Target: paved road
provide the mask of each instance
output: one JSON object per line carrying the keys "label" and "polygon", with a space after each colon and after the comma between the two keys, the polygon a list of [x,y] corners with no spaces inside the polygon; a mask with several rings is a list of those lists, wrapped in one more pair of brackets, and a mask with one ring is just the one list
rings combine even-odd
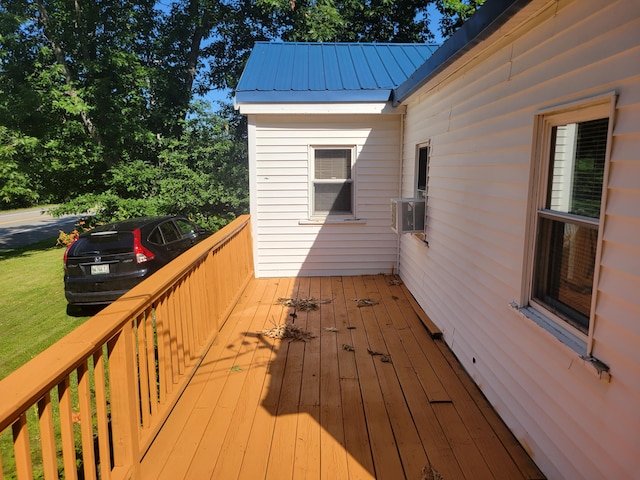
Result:
{"label": "paved road", "polygon": [[83,216],[77,215],[67,215],[57,218],[52,216],[41,208],[35,208],[24,210],[16,211],[5,213],[0,212],[0,250],[15,248],[21,246],[30,244],[38,241],[57,236],[60,230],[67,232],[72,230],[77,220]]}

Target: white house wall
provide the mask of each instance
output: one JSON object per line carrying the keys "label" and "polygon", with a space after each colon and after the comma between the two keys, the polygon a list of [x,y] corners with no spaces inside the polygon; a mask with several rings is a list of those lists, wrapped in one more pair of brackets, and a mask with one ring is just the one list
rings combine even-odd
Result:
{"label": "white house wall", "polygon": [[[400,115],[259,115],[249,115],[249,144],[255,150],[250,152],[252,213],[256,276],[261,277],[344,275],[390,273],[397,262],[397,237],[390,229],[390,198],[397,197],[399,185],[400,141]],[[356,158],[353,173],[355,184],[356,221],[348,222],[316,224],[309,222],[309,146],[355,146]]]}
{"label": "white house wall", "polygon": [[[431,155],[428,186],[427,245],[412,235],[401,236],[400,275],[434,322],[444,331],[444,338],[549,479],[631,479],[640,476],[640,4],[637,0],[605,1],[584,0],[551,2],[529,22],[491,46],[481,44],[477,50],[487,49],[480,57],[456,64],[408,100],[403,149],[402,196],[413,196],[416,145],[430,141]],[[534,117],[542,109],[615,90],[618,95],[612,147],[595,322],[593,354],[611,368],[611,383],[599,379],[577,354],[509,305],[521,299]]]}

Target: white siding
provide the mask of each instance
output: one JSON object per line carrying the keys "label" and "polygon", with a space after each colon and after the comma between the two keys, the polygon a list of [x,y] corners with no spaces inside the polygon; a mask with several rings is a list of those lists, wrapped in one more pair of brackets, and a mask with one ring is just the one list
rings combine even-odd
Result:
{"label": "white siding", "polygon": [[[388,273],[394,269],[397,258],[397,237],[391,230],[390,199],[398,195],[400,155],[400,115],[250,115],[250,143],[256,150],[250,153],[253,234],[255,242],[255,270],[258,277],[346,275]],[[305,224],[309,217],[309,146],[355,146],[356,156],[353,173],[355,188],[355,205],[357,222],[327,223],[321,225]]]}
{"label": "white siding", "polygon": [[[408,197],[414,192],[415,146],[429,140],[431,145],[427,233],[428,247],[411,235],[401,237],[400,274],[421,305],[444,333],[444,338],[549,479],[638,479],[640,464],[640,5],[637,0],[604,1],[584,0],[551,3],[549,8],[519,30],[489,46],[483,55],[449,73],[447,80],[429,84],[407,101],[403,155],[402,193]],[[618,93],[596,309],[593,354],[611,367],[612,382],[600,381],[576,354],[508,305],[522,297],[526,226],[534,118],[541,109],[614,90]]]}

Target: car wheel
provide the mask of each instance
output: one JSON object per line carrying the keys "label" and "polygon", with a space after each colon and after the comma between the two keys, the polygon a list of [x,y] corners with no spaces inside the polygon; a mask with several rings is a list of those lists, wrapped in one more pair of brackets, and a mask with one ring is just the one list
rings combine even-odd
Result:
{"label": "car wheel", "polygon": [[77,317],[84,316],[86,315],[84,306],[72,304],[67,304],[66,311],[67,315],[70,316]]}

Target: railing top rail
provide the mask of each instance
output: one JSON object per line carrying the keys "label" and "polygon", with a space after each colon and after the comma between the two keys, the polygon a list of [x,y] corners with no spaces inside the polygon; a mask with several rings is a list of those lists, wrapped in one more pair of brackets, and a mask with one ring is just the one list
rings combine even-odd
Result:
{"label": "railing top rail", "polygon": [[248,225],[250,216],[243,215],[181,255],[180,260],[169,263],[141,284],[132,289],[115,302],[81,325],[53,345],[5,378],[0,381],[0,431],[4,430],[16,420],[21,412],[32,405],[109,340],[115,336],[127,321],[138,316],[155,301],[159,298],[213,251],[217,250]]}

